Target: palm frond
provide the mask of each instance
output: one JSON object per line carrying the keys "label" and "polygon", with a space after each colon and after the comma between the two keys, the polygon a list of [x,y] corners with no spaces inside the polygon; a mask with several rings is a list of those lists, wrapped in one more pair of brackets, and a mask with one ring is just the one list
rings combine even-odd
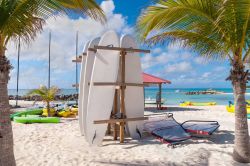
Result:
{"label": "palm frond", "polygon": [[37,95],[41,97],[43,101],[49,102],[54,100],[56,95],[58,94],[60,90],[55,86],[54,86],[49,89],[45,86],[41,86],[39,89],[35,89],[30,91],[30,92],[27,94],[31,96],[33,95]]}
{"label": "palm frond", "polygon": [[242,61],[242,53],[248,52],[250,44],[250,0],[167,0],[169,1],[159,0],[157,4],[149,7],[142,13],[137,22],[137,30],[140,40],[148,44],[155,44],[158,42],[172,43],[177,41],[183,43],[183,47],[191,47],[197,52],[204,56],[212,58],[222,59],[228,56],[231,60],[233,55],[237,55]]}
{"label": "palm frond", "polygon": [[28,42],[35,38],[38,33],[41,32],[46,19],[52,16],[59,16],[63,14],[69,15],[73,13],[77,13],[79,15],[84,17],[88,16],[94,19],[103,23],[107,20],[106,19],[102,10],[94,0],[2,0],[0,3],[0,30],[1,40],[3,40],[5,47],[10,39],[16,39],[20,36],[24,41]]}
{"label": "palm frond", "polygon": [[144,42],[149,45],[154,45],[157,43],[175,44],[179,44],[181,47],[190,48],[192,49],[190,50],[194,50],[197,52],[202,56],[209,59],[211,58],[216,59],[222,59],[226,58],[229,53],[224,45],[217,42],[199,33],[183,31],[178,31],[165,32],[152,36],[154,37],[149,38]]}
{"label": "palm frond", "polygon": [[101,8],[97,4],[95,1],[96,0],[35,0],[40,2],[38,10],[37,15],[42,17],[43,18],[47,18],[53,15],[58,14],[66,14],[68,15],[73,13],[71,12],[74,12],[83,16],[88,16],[98,21],[105,22],[106,20],[105,16]]}

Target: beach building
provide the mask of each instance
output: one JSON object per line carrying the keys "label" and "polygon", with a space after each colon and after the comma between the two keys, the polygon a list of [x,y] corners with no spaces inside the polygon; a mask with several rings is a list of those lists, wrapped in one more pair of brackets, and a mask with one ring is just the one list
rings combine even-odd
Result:
{"label": "beach building", "polygon": [[[171,81],[160,78],[146,73],[143,73],[143,83],[148,86],[154,85],[158,85],[159,89],[159,100],[162,101],[162,85],[165,84],[171,84]],[[162,108],[161,104],[162,106],[162,102],[159,102],[159,108],[160,110]]]}

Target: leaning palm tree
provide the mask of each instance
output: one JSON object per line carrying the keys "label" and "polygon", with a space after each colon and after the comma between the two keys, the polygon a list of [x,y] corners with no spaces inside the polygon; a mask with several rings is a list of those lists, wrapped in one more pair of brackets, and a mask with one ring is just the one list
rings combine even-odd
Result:
{"label": "leaning palm tree", "polygon": [[243,162],[250,162],[250,148],[248,126],[245,99],[246,84],[248,80],[248,72],[245,68],[245,61],[249,58],[250,50],[250,0],[159,0],[157,4],[149,7],[144,11],[138,19],[137,26],[138,33],[141,40],[149,45],[153,45],[157,43],[178,44],[183,47],[190,48],[204,57],[208,59],[226,59],[230,61],[231,66],[230,75],[227,80],[231,80],[234,92],[235,108],[235,143],[233,157],[236,161]]}
{"label": "leaning palm tree", "polygon": [[15,165],[15,162],[13,150],[13,137],[11,123],[9,117],[9,103],[8,99],[7,86],[9,78],[9,74],[11,67],[9,60],[6,58],[5,53],[7,45],[11,40],[17,41],[19,37],[27,43],[34,39],[37,34],[42,31],[43,26],[48,18],[52,16],[59,16],[65,14],[70,15],[68,14],[76,13],[82,16],[89,16],[94,19],[98,21],[105,22],[105,17],[100,7],[96,4],[95,0],[0,0],[0,137],[0,166],[6,165],[11,166]]}
{"label": "leaning palm tree", "polygon": [[50,110],[50,102],[54,101],[56,96],[59,92],[60,90],[55,86],[51,86],[53,87],[48,88],[45,86],[41,86],[39,87],[41,88],[32,90],[27,94],[31,96],[35,95],[41,97],[42,101],[44,101],[46,104],[47,111],[48,113],[48,117],[52,116],[51,115]]}

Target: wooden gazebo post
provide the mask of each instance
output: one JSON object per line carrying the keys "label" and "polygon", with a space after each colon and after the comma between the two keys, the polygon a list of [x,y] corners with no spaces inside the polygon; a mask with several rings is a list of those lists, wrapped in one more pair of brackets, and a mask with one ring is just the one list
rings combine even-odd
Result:
{"label": "wooden gazebo post", "polygon": [[162,97],[162,83],[159,83],[159,94],[160,100],[159,107],[160,111],[162,107],[161,108],[161,103],[162,99],[161,101]]}
{"label": "wooden gazebo post", "polygon": [[[144,78],[143,82],[144,84],[149,86],[150,85],[158,85],[159,90],[158,90],[157,94],[159,92],[160,103],[159,104],[159,109],[162,109],[162,105],[161,101],[162,97],[162,85],[165,84],[171,84],[171,81],[166,80],[152,75],[145,73],[143,73],[143,80]],[[144,96],[144,101],[145,103],[145,98],[146,97]],[[145,95],[145,92],[144,93],[144,94]],[[145,91],[145,88],[144,90]]]}

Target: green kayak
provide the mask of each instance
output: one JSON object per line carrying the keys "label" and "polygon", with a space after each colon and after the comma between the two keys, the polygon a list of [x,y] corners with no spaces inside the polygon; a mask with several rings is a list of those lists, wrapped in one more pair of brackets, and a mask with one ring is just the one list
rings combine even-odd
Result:
{"label": "green kayak", "polygon": [[247,115],[248,119],[250,119],[250,114]]}
{"label": "green kayak", "polygon": [[35,109],[28,109],[24,111],[18,112],[15,113],[10,115],[11,120],[13,120],[14,117],[18,117],[30,115],[41,115],[43,111],[42,108],[39,108]]}
{"label": "green kayak", "polygon": [[56,117],[39,117],[30,116],[26,117],[14,117],[14,122],[27,124],[34,123],[58,123],[60,122],[60,118]]}

